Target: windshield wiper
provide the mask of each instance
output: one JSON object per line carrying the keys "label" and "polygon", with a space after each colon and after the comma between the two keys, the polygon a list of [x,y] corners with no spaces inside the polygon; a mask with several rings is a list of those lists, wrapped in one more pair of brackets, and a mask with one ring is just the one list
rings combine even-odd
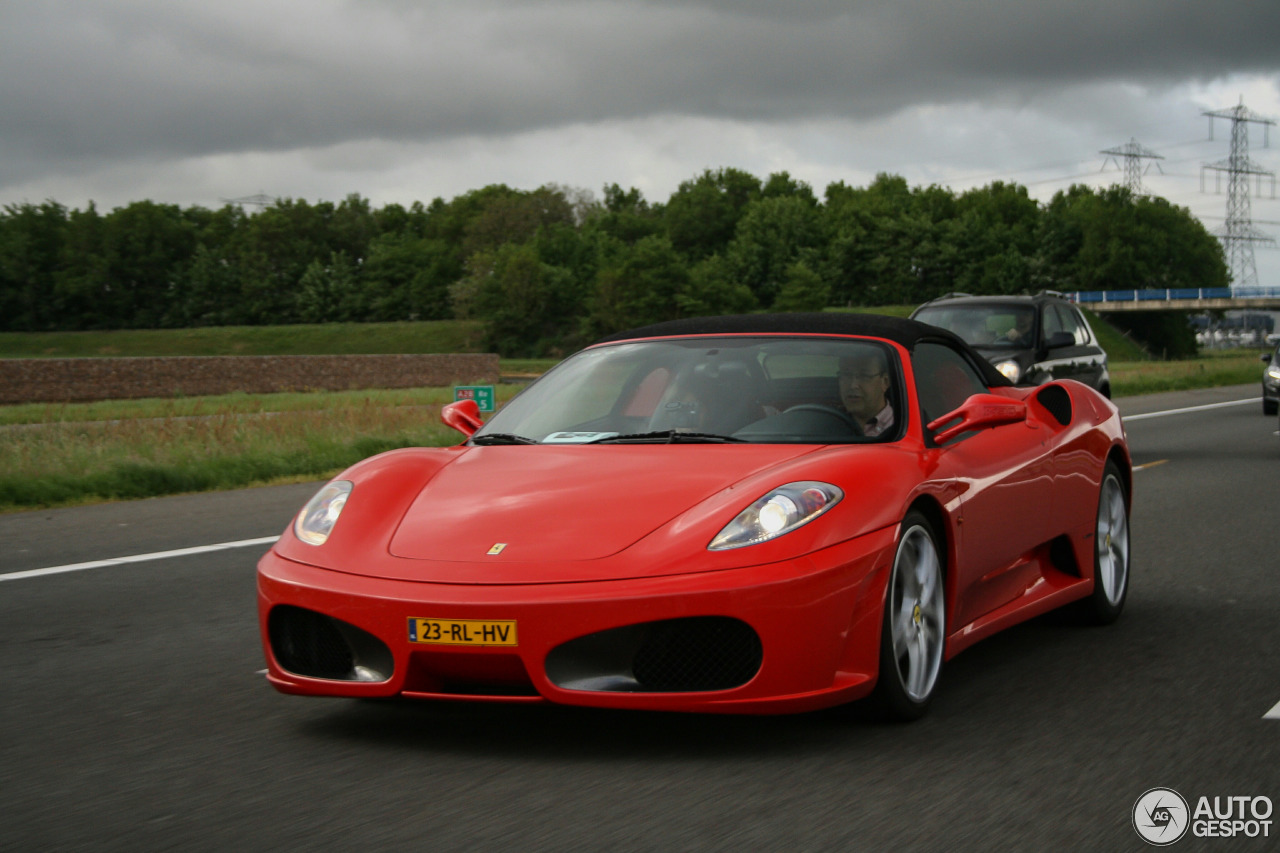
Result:
{"label": "windshield wiper", "polygon": [[519,435],[504,433],[492,433],[471,438],[471,444],[479,446],[494,445],[520,445],[537,444],[538,442],[534,439]]}
{"label": "windshield wiper", "polygon": [[591,444],[610,443],[744,443],[744,439],[710,433],[694,432],[688,432],[672,429],[640,433],[611,436],[587,442]]}

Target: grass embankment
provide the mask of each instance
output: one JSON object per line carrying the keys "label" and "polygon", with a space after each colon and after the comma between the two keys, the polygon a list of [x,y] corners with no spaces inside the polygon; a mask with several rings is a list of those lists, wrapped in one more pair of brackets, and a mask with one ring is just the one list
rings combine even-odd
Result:
{"label": "grass embankment", "polygon": [[[458,442],[462,436],[439,422],[440,405],[452,399],[451,388],[303,394],[239,395],[182,399],[0,407],[0,489],[0,512],[190,492],[231,489],[254,485],[326,478],[359,460],[389,449],[413,446],[444,446]],[[499,401],[508,400],[519,388],[503,384],[496,389]]]}
{"label": "grass embankment", "polygon": [[183,329],[68,332],[0,333],[0,358],[60,358],[150,356],[414,354],[481,352],[482,327],[478,321],[426,321],[420,322],[314,324],[310,325],[209,327]]}
{"label": "grass embankment", "polygon": [[1193,359],[1178,361],[1147,361],[1110,363],[1114,397],[1134,396],[1167,391],[1189,390],[1240,384],[1254,384],[1259,394],[1264,364],[1259,360],[1263,350],[1241,350],[1208,351]]}
{"label": "grass embankment", "polygon": [[[325,478],[368,455],[403,446],[445,446],[461,437],[439,423],[439,407],[452,399],[451,388],[254,395],[0,406],[0,512]],[[26,335],[0,334],[0,355],[11,357],[124,355],[287,354],[448,351],[444,342],[464,340],[471,332],[444,324],[406,324]],[[1214,352],[1183,362],[1142,361],[1140,350],[1102,322],[1093,325],[1110,356],[1114,396],[1257,382],[1262,371],[1257,351]],[[552,360],[502,360],[503,374],[541,373],[556,362]],[[499,403],[511,398],[520,387],[502,384],[496,389]]]}

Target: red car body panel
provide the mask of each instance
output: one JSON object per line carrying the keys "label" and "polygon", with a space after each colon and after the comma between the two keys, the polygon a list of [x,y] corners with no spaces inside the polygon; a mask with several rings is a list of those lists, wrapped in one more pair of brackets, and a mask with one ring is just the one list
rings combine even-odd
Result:
{"label": "red car body panel", "polygon": [[[858,699],[875,687],[887,582],[903,518],[911,507],[927,507],[939,524],[946,557],[947,658],[996,631],[1091,593],[1096,512],[1104,465],[1112,457],[1129,477],[1122,423],[1113,404],[1079,383],[1063,381],[1074,414],[1065,425],[1038,400],[1039,388],[994,387],[991,392],[1026,404],[1026,419],[977,431],[941,448],[927,441],[918,400],[906,395],[906,434],[892,443],[855,445],[723,444],[468,446],[392,451],[357,464],[339,477],[355,484],[339,522],[321,547],[299,541],[291,525],[258,565],[259,612],[270,683],[283,692],[314,695],[551,702],[600,707],[753,713],[804,711]],[[753,678],[730,689],[662,692],[569,689],[548,675],[548,657],[567,642],[630,625],[701,616],[728,617],[748,624],[759,637],[763,658]],[[270,613],[281,605],[322,614],[382,640],[392,659],[388,678],[368,682],[306,676],[285,669],[272,647]],[[779,484],[810,480],[840,484],[845,497],[817,519],[769,542],[721,551],[708,550],[709,541],[752,501]],[[407,625],[413,619],[513,621],[519,628],[516,647],[427,646],[410,642]],[[910,352],[894,343],[906,387],[913,388]]]}

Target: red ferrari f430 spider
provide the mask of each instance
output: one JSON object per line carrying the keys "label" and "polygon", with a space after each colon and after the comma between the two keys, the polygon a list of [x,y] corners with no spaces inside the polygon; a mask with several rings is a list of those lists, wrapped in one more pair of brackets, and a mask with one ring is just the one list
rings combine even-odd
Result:
{"label": "red ferrari f430 spider", "polygon": [[868,697],[892,716],[915,719],[929,707],[946,661],[985,636],[1065,604],[1089,622],[1108,623],[1120,615],[1128,589],[1131,464],[1119,412],[1106,398],[1072,379],[1016,388],[956,335],[910,320],[842,314],[787,314],[679,320],[615,335],[564,360],[484,422],[473,400],[447,405],[442,418],[466,437],[457,447],[399,449],[359,462],[321,488],[258,565],[259,613],[270,683],[286,694],[553,703],[614,708],[751,713],[802,712]]}

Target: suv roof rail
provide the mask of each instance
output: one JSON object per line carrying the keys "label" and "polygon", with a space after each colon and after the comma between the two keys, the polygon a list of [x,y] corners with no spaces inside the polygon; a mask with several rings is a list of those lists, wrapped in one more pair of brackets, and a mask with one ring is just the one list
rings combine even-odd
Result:
{"label": "suv roof rail", "polygon": [[1038,292],[1035,296],[1048,296],[1066,299],[1065,294],[1059,291],[1053,290],[1045,289]]}

